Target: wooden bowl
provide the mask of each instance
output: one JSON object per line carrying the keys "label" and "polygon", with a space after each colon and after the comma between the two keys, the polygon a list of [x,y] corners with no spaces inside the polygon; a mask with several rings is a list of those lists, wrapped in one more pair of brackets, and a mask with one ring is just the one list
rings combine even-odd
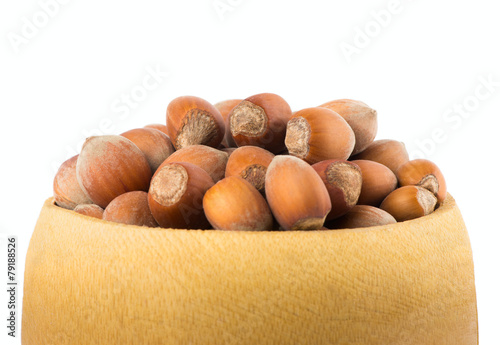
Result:
{"label": "wooden bowl", "polygon": [[398,224],[363,229],[326,231],[247,232],[156,229],[111,223],[80,215],[55,206],[53,199],[46,200],[31,240],[26,261],[22,329],[22,345],[63,344],[324,344],[452,344],[478,344],[477,312],[472,255],[467,230],[453,198],[449,194],[444,204],[432,215]]}

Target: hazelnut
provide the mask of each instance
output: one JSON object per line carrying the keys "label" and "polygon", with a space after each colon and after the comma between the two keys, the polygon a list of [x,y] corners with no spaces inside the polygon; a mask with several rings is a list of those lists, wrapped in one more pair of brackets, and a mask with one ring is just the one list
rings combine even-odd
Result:
{"label": "hazelnut", "polygon": [[311,230],[320,229],[323,225],[326,217],[331,209],[331,203],[329,195],[324,183],[314,169],[309,164],[298,158],[293,156],[277,155],[272,161],[268,167],[265,182],[265,189],[267,200],[274,216],[284,230]]}
{"label": "hazelnut", "polygon": [[228,157],[230,157],[233,152],[238,148],[234,147],[229,147],[227,148],[221,148],[220,150],[228,154]]}
{"label": "hazelnut", "polygon": [[408,186],[400,187],[388,195],[383,201],[379,207],[389,213],[399,222],[413,219],[427,215],[433,212],[437,204],[437,199],[435,195],[427,189],[417,186],[410,185]]}
{"label": "hazelnut", "polygon": [[173,162],[171,163],[163,164],[157,171],[152,179],[148,197],[148,202],[152,213],[155,219],[160,226],[166,228],[197,229],[209,229],[210,225],[204,214],[202,201],[205,192],[215,184],[209,174],[201,168],[193,164],[184,162]]}
{"label": "hazelnut", "polygon": [[175,162],[187,162],[198,166],[204,170],[210,175],[214,182],[221,180],[224,176],[229,155],[225,152],[205,145],[191,145],[176,151],[165,160],[164,164]]}
{"label": "hazelnut", "polygon": [[229,158],[226,168],[225,175],[226,177],[233,176],[239,176],[251,183],[258,191],[264,194],[265,192],[265,179],[267,168],[275,156],[268,151],[259,147],[253,146],[242,146],[244,147],[237,148]]}
{"label": "hazelnut", "polygon": [[361,193],[359,197],[358,204],[364,205],[379,206],[383,199],[390,193],[397,188],[397,179],[393,172],[387,167],[379,163],[367,160],[356,160],[351,161],[360,167],[362,175],[362,186]]}
{"label": "hazelnut", "polygon": [[362,176],[361,169],[354,163],[342,160],[327,160],[311,165],[321,178],[327,189],[331,200],[332,208],[326,219],[329,220],[337,218],[347,213],[353,207],[357,204],[361,192],[362,184]]}
{"label": "hazelnut", "polygon": [[75,212],[86,216],[93,217],[98,219],[102,219],[103,217],[104,210],[99,206],[94,204],[81,204],[77,206],[76,206],[74,210]]}
{"label": "hazelnut", "polygon": [[264,148],[273,153],[277,153],[285,149],[284,141],[286,129],[286,125],[291,116],[291,109],[287,102],[281,97],[275,94],[269,93],[262,93],[250,97],[244,100],[231,110],[228,116],[228,124],[232,136],[237,146],[243,146],[250,145]]}
{"label": "hazelnut", "polygon": [[371,143],[372,143],[376,135],[378,127],[377,120],[377,112],[361,101],[357,101],[348,99],[341,99],[325,103],[320,106],[334,111],[344,118],[353,130],[356,138],[356,142],[352,154],[356,154],[364,150]]}
{"label": "hazelnut", "polygon": [[311,164],[326,160],[335,159],[347,160],[351,153],[355,143],[355,137],[353,131],[345,120],[338,114],[328,109],[316,107],[317,108],[308,108],[298,111],[290,120],[287,125],[287,129],[285,141],[286,146],[290,154],[300,158]]}
{"label": "hazelnut", "polygon": [[396,174],[400,166],[409,161],[409,156],[404,143],[394,140],[376,140],[367,147],[366,149],[350,158],[352,160],[368,160],[377,162],[386,166]]}
{"label": "hazelnut", "polygon": [[64,162],[60,167],[57,172],[53,182],[53,191],[56,204],[61,207],[72,210],[78,205],[83,204],[93,204],[92,200],[88,197],[83,189],[79,185],[76,174],[76,166],[78,158],[78,154]]}
{"label": "hazelnut", "polygon": [[150,124],[143,127],[146,128],[155,129],[160,131],[166,135],[168,136],[167,126],[162,124]]}
{"label": "hazelnut", "polygon": [[151,177],[151,170],[148,161],[140,149],[131,141],[121,136],[113,135],[104,136],[91,137],[86,140],[78,159],[76,169],[78,182],[83,189],[94,203],[104,208],[116,197],[126,192],[139,190],[146,191],[148,190]]}
{"label": "hazelnut", "polygon": [[397,174],[398,181],[401,186],[416,185],[427,189],[433,193],[437,197],[438,205],[442,203],[446,197],[447,189],[444,177],[437,165],[430,161],[425,159],[418,159],[407,162],[398,169]]}
{"label": "hazelnut", "polygon": [[348,213],[341,217],[326,223],[327,227],[331,229],[358,228],[377,226],[392,224],[396,223],[396,219],[389,213],[379,208],[367,205],[355,205]]}
{"label": "hazelnut", "polygon": [[170,102],[167,108],[167,131],[174,147],[178,150],[187,146],[200,144],[210,146],[216,148],[220,145],[225,134],[225,125],[219,110],[208,102],[200,98],[192,96],[183,96],[177,98]]}
{"label": "hazelnut", "polygon": [[153,227],[157,227],[158,225],[150,211],[148,203],[148,193],[141,191],[135,191],[126,193],[125,193],[115,198],[106,208],[102,218],[105,220],[120,223],[132,225]]}
{"label": "hazelnut", "polygon": [[173,146],[168,136],[158,130],[147,128],[140,128],[138,129],[134,129],[121,134],[124,137],[132,141],[144,154],[150,166],[152,172],[153,174],[164,161],[168,157],[175,151]]}
{"label": "hazelnut", "polygon": [[225,230],[268,230],[272,229],[273,223],[273,217],[266,201],[253,185],[242,178],[237,176],[231,176],[225,178],[217,183],[207,191],[203,199],[203,208],[208,219],[214,229]]}
{"label": "hazelnut", "polygon": [[231,134],[230,127],[228,124],[228,117],[233,108],[237,106],[242,100],[240,99],[232,99],[228,100],[222,101],[215,104],[214,105],[220,112],[225,124],[225,135],[222,143],[226,148],[237,147]]}

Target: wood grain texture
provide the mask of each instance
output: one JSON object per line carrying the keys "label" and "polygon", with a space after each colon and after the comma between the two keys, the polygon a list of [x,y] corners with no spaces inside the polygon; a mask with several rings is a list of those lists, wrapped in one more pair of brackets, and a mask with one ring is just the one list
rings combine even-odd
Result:
{"label": "wood grain texture", "polygon": [[197,231],[153,229],[111,223],[76,214],[53,205],[52,198],[45,203],[29,246],[25,268],[22,338],[22,345],[67,344],[293,344],[407,344],[472,345],[478,342],[477,313],[472,256],[468,235],[459,210],[449,194],[444,204],[430,216],[402,223],[359,230],[268,232]]}

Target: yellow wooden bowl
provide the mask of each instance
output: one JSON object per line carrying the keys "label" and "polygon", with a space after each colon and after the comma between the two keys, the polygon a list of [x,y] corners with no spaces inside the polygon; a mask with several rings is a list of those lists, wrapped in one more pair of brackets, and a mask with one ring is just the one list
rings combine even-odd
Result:
{"label": "yellow wooden bowl", "polygon": [[22,345],[63,344],[253,344],[412,344],[466,345],[478,343],[477,313],[472,255],[467,230],[454,200],[449,194],[444,204],[432,215],[403,223],[364,229],[331,231],[251,232],[173,230],[155,229],[111,223],[80,215],[55,206],[51,198],[45,203],[30,243],[26,261],[22,330]]}

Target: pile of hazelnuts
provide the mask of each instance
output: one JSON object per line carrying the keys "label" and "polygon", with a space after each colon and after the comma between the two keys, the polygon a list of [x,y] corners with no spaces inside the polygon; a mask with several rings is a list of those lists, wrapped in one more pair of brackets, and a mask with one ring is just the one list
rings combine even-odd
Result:
{"label": "pile of hazelnuts", "polygon": [[54,179],[54,195],[56,204],[84,215],[119,223],[143,226],[182,229],[255,230],[319,230],[379,226],[409,220],[431,214],[446,198],[446,185],[442,174],[435,164],[426,159],[410,160],[404,144],[394,140],[374,140],[377,132],[377,112],[363,102],[346,99],[332,101],[319,106],[293,112],[287,102],[277,94],[263,93],[244,99],[227,100],[214,105],[198,97],[186,96],[176,98],[167,106],[166,125],[157,124],[131,130],[119,135],[96,136],[86,139],[80,154],[63,163]]}

